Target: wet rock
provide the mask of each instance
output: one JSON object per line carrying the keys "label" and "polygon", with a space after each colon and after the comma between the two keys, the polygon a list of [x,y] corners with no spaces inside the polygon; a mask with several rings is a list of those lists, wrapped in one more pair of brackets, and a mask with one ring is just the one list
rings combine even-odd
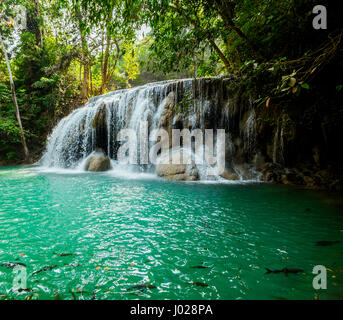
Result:
{"label": "wet rock", "polygon": [[173,164],[169,163],[171,164],[159,164],[157,168],[157,174],[160,176],[170,176],[180,174],[184,174],[186,171],[186,165],[182,164]]}
{"label": "wet rock", "polygon": [[320,152],[318,146],[315,146],[312,150],[313,154],[313,158],[314,162],[317,166],[319,169],[320,165]]}
{"label": "wet rock", "polygon": [[172,127],[175,129],[181,129],[183,127],[183,123],[184,115],[181,113],[180,113],[175,116],[174,117],[172,123]]}
{"label": "wet rock", "polygon": [[86,163],[85,168],[86,171],[91,171],[95,172],[106,171],[110,169],[111,169],[111,165],[109,157],[104,154],[105,153],[100,152],[96,152],[95,154],[89,157]]}
{"label": "wet rock", "polygon": [[95,130],[96,129],[100,127],[106,127],[106,105],[104,102],[99,108],[96,113],[92,122],[92,126]]}
{"label": "wet rock", "polygon": [[96,147],[105,150],[107,150],[107,139],[108,135],[107,122],[106,109],[106,105],[104,102],[99,108],[93,120],[91,126],[95,129],[96,139],[95,138],[96,143]]}
{"label": "wet rock", "polygon": [[285,170],[285,174],[282,174],[281,177],[281,181],[283,184],[287,184],[302,185],[304,184],[303,174],[297,170],[293,169],[294,170]]}
{"label": "wet rock", "polygon": [[253,175],[251,171],[250,172],[250,167],[246,164],[242,163],[244,164],[236,164],[235,167],[236,171],[244,178],[242,179],[252,179],[253,177]]}
{"label": "wet rock", "polygon": [[262,152],[257,152],[256,155],[255,155],[253,160],[254,166],[257,170],[259,170],[263,169],[263,168],[265,164],[265,157],[260,153]]}
{"label": "wet rock", "polygon": [[262,180],[268,182],[276,183],[280,183],[281,178],[283,171],[281,166],[277,164],[271,163],[266,163],[261,171],[262,176],[261,177]]}
{"label": "wet rock", "polygon": [[166,99],[165,106],[160,119],[160,126],[164,128],[168,128],[172,122],[173,118],[173,111],[175,104],[175,94],[174,92],[170,92],[167,97]]}
{"label": "wet rock", "polygon": [[168,154],[161,155],[159,162],[157,166],[157,172],[158,176],[162,177],[169,180],[182,181],[194,181],[199,180],[199,172],[197,168],[194,163],[186,164],[190,156],[187,152],[176,150],[178,151],[173,151],[168,160]]}
{"label": "wet rock", "polygon": [[163,176],[163,178],[168,179],[166,180],[181,181],[194,181],[198,180],[198,177],[194,176],[190,176],[185,173],[181,173],[183,174],[179,174]]}
{"label": "wet rock", "polygon": [[342,184],[341,179],[335,179],[335,175],[334,175],[326,170],[317,171],[316,168],[309,169],[307,168],[295,169],[297,168],[284,168],[277,164],[270,163],[266,163],[261,171],[262,175],[261,180],[268,182],[283,184],[288,185],[295,185],[300,186],[306,189],[317,190],[323,190],[328,189],[334,191],[338,191],[342,190]]}
{"label": "wet rock", "polygon": [[310,176],[304,176],[303,179],[306,186],[310,189],[314,189],[316,186],[315,180]]}
{"label": "wet rock", "polygon": [[330,184],[329,187],[330,190],[333,191],[341,192],[343,189],[343,184],[342,180],[336,180]]}
{"label": "wet rock", "polygon": [[225,179],[228,180],[238,180],[240,179],[238,175],[232,171],[226,170],[220,175],[220,176]]}

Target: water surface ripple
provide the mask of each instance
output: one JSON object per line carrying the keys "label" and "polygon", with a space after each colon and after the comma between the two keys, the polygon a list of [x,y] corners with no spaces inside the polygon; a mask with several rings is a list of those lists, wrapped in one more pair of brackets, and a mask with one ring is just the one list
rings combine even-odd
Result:
{"label": "water surface ripple", "polygon": [[[34,290],[30,292],[13,292],[12,285],[14,274],[13,269],[0,266],[0,297],[11,299],[55,299],[57,294],[62,299],[313,299],[317,293],[320,299],[343,299],[343,226],[342,203],[336,198],[327,194],[265,184],[214,184],[170,182],[147,176],[136,179],[127,179],[109,174],[43,172],[38,168],[0,168],[0,264],[6,262],[21,262],[27,266],[27,286]],[[315,265],[325,265],[328,269],[328,290],[317,291],[312,288],[312,270]],[[305,272],[298,274],[266,274],[266,269],[301,268]],[[314,244],[322,240],[342,241],[335,245],[323,247]],[[150,288],[131,288],[139,284],[151,284]],[[33,273],[47,266],[56,266],[49,270]]]}

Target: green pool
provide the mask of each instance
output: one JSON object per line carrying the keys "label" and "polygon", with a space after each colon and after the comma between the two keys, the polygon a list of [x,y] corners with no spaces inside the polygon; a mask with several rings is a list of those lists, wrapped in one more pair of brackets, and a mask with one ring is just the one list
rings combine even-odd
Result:
{"label": "green pool", "polygon": [[[130,175],[112,172],[102,174],[61,171],[51,172],[33,167],[0,168],[0,264],[7,262],[26,264],[28,290],[12,291],[14,269],[0,265],[0,299],[235,299],[314,299],[316,294],[319,299],[343,299],[343,217],[342,202],[336,197],[327,194],[259,183],[240,183],[230,184],[169,182],[147,175]],[[313,275],[312,270],[315,265],[327,266],[327,290],[315,290],[312,286]],[[301,273],[285,275],[281,273],[266,274],[265,268],[280,269],[285,267],[304,269]],[[342,241],[328,246],[317,246],[316,241]]]}

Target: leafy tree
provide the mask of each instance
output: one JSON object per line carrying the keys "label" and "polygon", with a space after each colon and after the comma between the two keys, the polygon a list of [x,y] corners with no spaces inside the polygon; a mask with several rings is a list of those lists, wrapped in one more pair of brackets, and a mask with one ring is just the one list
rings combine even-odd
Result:
{"label": "leafy tree", "polygon": [[[0,21],[2,22],[0,25],[0,45],[3,52],[7,67],[8,71],[12,98],[16,113],[16,115],[20,131],[20,135],[22,144],[24,149],[25,157],[26,160],[29,160],[30,156],[28,148],[26,142],[24,131],[22,124],[20,112],[16,94],[16,92],[11,69],[10,63],[7,52],[4,42],[1,35],[6,33],[6,20],[10,22],[7,22],[8,27],[11,27],[14,22],[13,18],[11,17],[13,13],[10,8],[9,10],[4,3],[0,3]],[[4,132],[5,131],[10,132],[9,128],[5,128]],[[4,123],[1,124],[4,126]]]}

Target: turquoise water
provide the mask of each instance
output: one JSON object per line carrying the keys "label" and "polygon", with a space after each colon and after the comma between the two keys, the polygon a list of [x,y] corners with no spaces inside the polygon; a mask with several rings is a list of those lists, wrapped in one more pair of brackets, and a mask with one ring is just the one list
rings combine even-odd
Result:
{"label": "turquoise water", "polygon": [[[171,182],[144,175],[137,178],[113,173],[92,173],[50,172],[29,168],[0,168],[0,264],[6,262],[25,263],[28,276],[26,285],[33,290],[29,292],[15,292],[11,289],[14,275],[13,269],[0,266],[0,299],[56,299],[104,299],[313,299],[317,293],[319,299],[343,299],[343,219],[342,202],[332,196],[321,193],[259,183],[233,184],[213,184]],[[328,289],[315,291],[312,286],[313,275],[312,270],[315,265],[325,265],[328,269]],[[301,268],[304,272],[286,276],[282,273],[266,275],[266,269]],[[342,241],[331,246],[315,246],[316,241]],[[130,288],[139,284],[151,284],[151,288]],[[51,269],[32,274],[47,266],[56,266]],[[73,255],[60,256],[55,254],[73,253]],[[201,266],[207,268],[191,268]]]}

